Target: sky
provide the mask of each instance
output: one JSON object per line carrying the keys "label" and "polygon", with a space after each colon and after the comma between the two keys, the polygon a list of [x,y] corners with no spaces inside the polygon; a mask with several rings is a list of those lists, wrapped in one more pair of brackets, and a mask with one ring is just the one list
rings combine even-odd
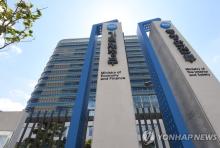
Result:
{"label": "sky", "polygon": [[[32,0],[33,4],[40,8],[44,8],[42,17],[34,24],[33,30],[35,39],[31,42],[15,44],[0,52],[0,110],[9,111],[22,110],[25,106],[44,68],[59,40],[67,38],[72,38],[89,37],[92,25],[98,23],[114,19],[118,19],[122,24],[125,35],[132,35],[136,34],[137,23],[146,20],[159,17],[163,20],[171,20],[173,23],[192,46],[210,68],[210,69],[220,81],[220,1],[218,0],[166,0],[61,0]],[[10,0],[11,4],[17,0]]]}

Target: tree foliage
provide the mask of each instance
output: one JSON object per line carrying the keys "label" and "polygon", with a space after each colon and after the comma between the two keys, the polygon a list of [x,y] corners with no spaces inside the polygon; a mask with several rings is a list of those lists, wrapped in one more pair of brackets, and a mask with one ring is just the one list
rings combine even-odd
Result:
{"label": "tree foliage", "polygon": [[19,145],[17,143],[16,148],[64,148],[65,142],[66,142],[66,138],[64,136],[65,130],[66,132],[65,122],[44,122],[42,123],[38,123],[36,128],[32,131],[31,135],[36,135],[34,136],[26,137],[24,141]]}
{"label": "tree foliage", "polygon": [[33,36],[33,32],[32,27],[34,22],[38,19],[39,19],[42,14],[40,9],[36,8],[35,9],[33,4],[24,0],[18,0],[18,2],[16,2],[14,7],[10,7],[7,2],[7,0],[0,0],[0,36],[3,41],[3,45],[0,46],[0,49],[2,49],[9,45],[13,43],[24,41],[24,39],[26,39]]}

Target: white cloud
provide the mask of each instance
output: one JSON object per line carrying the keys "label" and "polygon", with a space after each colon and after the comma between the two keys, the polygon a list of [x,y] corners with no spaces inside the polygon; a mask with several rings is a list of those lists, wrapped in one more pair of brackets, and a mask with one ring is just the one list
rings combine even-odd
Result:
{"label": "white cloud", "polygon": [[0,110],[3,111],[20,111],[24,109],[25,108],[21,103],[10,100],[12,99],[6,98],[0,98]]}
{"label": "white cloud", "polygon": [[[15,55],[23,53],[22,52],[22,51],[20,47],[19,48],[17,44],[13,44],[11,45],[4,47],[6,48],[0,49],[0,57],[9,57],[10,55],[14,55],[15,53]],[[0,38],[0,47],[4,46],[4,45],[5,41],[4,43],[3,35],[1,35]]]}
{"label": "white cloud", "polygon": [[8,58],[12,56],[21,54],[22,53],[22,49],[20,48],[16,45],[10,45],[10,46],[3,48],[5,49],[0,49],[0,57],[3,58]]}
{"label": "white cloud", "polygon": [[19,46],[13,45],[10,47],[9,46],[9,50],[10,50],[14,53],[19,54],[23,53],[22,52],[21,48],[17,47]]}
{"label": "white cloud", "polygon": [[35,84],[36,86],[37,81],[33,80],[24,80],[26,81],[24,87],[24,88],[13,89],[9,91],[7,95],[5,96],[0,96],[0,110],[5,111],[15,111],[24,109],[27,104],[27,102],[30,98],[31,96],[31,92],[33,91]]}
{"label": "white cloud", "polygon": [[9,96],[12,98],[16,98],[16,100],[25,101],[26,102],[30,97],[31,96],[27,93],[25,93],[27,92],[19,89],[13,89],[15,90],[11,90],[9,93]]}
{"label": "white cloud", "polygon": [[[0,46],[1,48],[4,44],[5,43],[3,38],[3,34],[1,34],[0,37]],[[1,22],[0,21],[0,23],[1,23]]]}

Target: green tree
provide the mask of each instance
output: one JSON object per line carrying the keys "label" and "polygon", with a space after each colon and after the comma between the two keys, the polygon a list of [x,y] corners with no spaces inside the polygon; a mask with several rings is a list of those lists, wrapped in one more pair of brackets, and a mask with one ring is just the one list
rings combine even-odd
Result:
{"label": "green tree", "polygon": [[27,38],[32,37],[33,33],[32,27],[34,22],[38,19],[39,19],[42,14],[41,11],[42,9],[35,8],[33,4],[30,2],[25,1],[27,0],[17,0],[19,1],[15,3],[15,6],[10,7],[8,4],[7,0],[0,0],[0,37],[3,42],[1,46],[0,44],[0,49],[2,49],[11,44],[20,42]]}
{"label": "green tree", "polygon": [[84,148],[91,148],[92,140],[90,139],[86,141]]}

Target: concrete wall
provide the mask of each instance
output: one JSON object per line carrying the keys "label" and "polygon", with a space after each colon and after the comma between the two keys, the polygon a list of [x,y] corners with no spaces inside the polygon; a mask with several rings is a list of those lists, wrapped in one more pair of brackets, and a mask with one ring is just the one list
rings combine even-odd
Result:
{"label": "concrete wall", "polygon": [[23,112],[0,112],[0,131],[14,131],[16,128],[19,120],[21,119]]}
{"label": "concrete wall", "polygon": [[26,111],[15,111],[11,112],[0,112],[0,131],[8,131],[12,132],[12,135],[9,142],[3,147],[5,148],[14,148],[16,143],[18,139],[23,126],[26,118],[27,117],[27,113],[24,112]]}
{"label": "concrete wall", "polygon": [[[103,24],[99,65],[97,86],[96,99],[96,105],[94,121],[94,131],[93,135],[92,148],[138,148],[138,136],[137,136],[135,120],[132,96],[126,56],[123,35],[120,23],[116,23],[118,27],[116,31],[117,53],[118,64],[113,66],[108,64],[108,57],[109,57],[107,45],[108,45],[108,32],[106,28],[107,24]],[[101,73],[104,72],[114,72],[109,76],[103,76]],[[108,77],[108,80],[104,80],[102,79]],[[120,78],[116,80],[114,78]]]}
{"label": "concrete wall", "polygon": [[[181,54],[177,49],[173,43],[173,40],[169,38],[169,36],[164,29],[160,27],[160,22],[153,22],[150,34],[150,39],[155,50],[157,57],[161,64],[166,77],[168,80],[179,107],[186,123],[190,133],[194,134],[207,133],[216,134],[220,137],[220,108],[220,85],[218,81],[213,74],[189,44],[172,24],[171,28],[176,31],[176,33],[185,44],[190,50],[197,60],[193,63],[187,62],[185,60]],[[197,147],[219,147],[219,140],[214,141],[193,141]],[[205,73],[207,75],[201,75],[201,73]],[[187,68],[190,69],[192,70],[187,70]]]}

